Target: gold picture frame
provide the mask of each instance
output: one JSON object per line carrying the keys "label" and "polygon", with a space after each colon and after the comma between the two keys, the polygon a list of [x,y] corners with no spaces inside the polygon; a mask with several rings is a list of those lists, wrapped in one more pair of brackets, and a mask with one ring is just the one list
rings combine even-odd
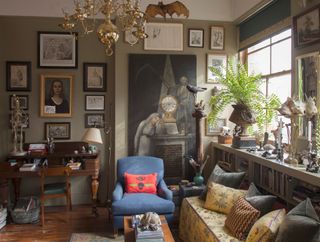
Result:
{"label": "gold picture frame", "polygon": [[71,74],[41,74],[40,93],[40,117],[56,117],[58,118],[63,117],[72,117],[72,104],[73,82],[74,76]]}

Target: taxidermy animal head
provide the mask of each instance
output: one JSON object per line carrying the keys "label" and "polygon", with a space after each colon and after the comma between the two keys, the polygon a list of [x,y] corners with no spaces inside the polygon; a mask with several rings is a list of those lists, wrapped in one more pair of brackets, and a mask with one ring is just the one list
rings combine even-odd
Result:
{"label": "taxidermy animal head", "polygon": [[149,4],[146,9],[146,14],[150,17],[155,17],[156,15],[160,15],[165,18],[167,13],[172,19],[172,17],[174,13],[178,16],[182,15],[186,17],[187,19],[189,16],[189,11],[184,4],[178,1],[168,4],[163,4],[163,2],[161,1],[157,3],[159,4]]}

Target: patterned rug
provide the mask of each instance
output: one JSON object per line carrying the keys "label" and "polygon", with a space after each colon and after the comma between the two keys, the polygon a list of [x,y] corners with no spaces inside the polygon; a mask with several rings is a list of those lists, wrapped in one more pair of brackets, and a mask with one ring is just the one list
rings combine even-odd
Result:
{"label": "patterned rug", "polygon": [[115,239],[108,237],[105,235],[99,235],[92,233],[73,233],[71,237],[70,242],[124,242],[124,237],[121,235],[120,235]]}

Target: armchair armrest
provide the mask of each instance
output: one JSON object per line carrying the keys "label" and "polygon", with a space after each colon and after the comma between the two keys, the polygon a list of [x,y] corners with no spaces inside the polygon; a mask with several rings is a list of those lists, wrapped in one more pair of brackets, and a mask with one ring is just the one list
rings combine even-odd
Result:
{"label": "armchair armrest", "polygon": [[158,196],[159,196],[167,200],[171,200],[172,202],[173,196],[172,191],[168,189],[168,188],[164,180],[161,180],[158,185],[157,190]]}
{"label": "armchair armrest", "polygon": [[115,188],[113,192],[113,196],[112,197],[113,201],[117,201],[122,199],[123,195],[123,188],[121,183],[119,182],[117,182],[115,186]]}

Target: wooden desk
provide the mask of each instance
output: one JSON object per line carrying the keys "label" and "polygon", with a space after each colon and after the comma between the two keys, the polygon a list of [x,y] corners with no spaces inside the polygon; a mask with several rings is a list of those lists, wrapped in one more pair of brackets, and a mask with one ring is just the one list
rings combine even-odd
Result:
{"label": "wooden desk", "polygon": [[[134,230],[131,226],[131,216],[125,216],[124,219],[124,230],[125,242],[135,242],[135,234]],[[160,216],[161,221],[162,225],[162,229],[164,234],[164,241],[167,242],[173,242],[175,241],[173,237],[169,227],[165,218],[165,216],[161,215]]]}
{"label": "wooden desk", "polygon": [[[91,176],[91,184],[92,206],[92,213],[98,216],[96,202],[97,204],[97,195],[99,184],[99,179],[98,181],[100,166],[100,161],[99,154],[93,154],[83,153],[75,154],[70,152],[70,149],[69,152],[65,152],[59,151],[55,153],[51,154],[41,155],[29,155],[17,157],[10,156],[7,158],[13,159],[17,159],[18,161],[34,159],[35,158],[47,158],[49,161],[49,166],[51,166],[50,159],[54,160],[66,158],[78,158],[83,160],[83,164],[82,169],[78,170],[72,170],[71,176]],[[14,188],[15,199],[18,199],[20,195],[20,189],[21,179],[27,177],[36,177],[41,176],[39,172],[41,168],[37,168],[36,170],[32,171],[19,171],[19,167],[23,164],[20,162],[11,168],[9,163],[5,162],[0,162],[0,187],[7,195],[8,180],[12,180]],[[60,143],[61,146],[66,143],[75,143],[79,144],[82,142],[64,142]],[[69,144],[69,148],[74,147]],[[53,165],[57,165],[56,163]]]}

